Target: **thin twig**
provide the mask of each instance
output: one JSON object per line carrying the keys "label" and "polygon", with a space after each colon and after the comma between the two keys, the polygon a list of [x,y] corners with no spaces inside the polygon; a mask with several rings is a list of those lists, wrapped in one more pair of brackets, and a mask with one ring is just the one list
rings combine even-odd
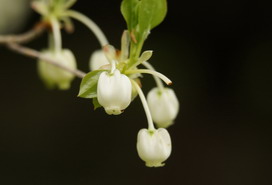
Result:
{"label": "thin twig", "polygon": [[32,29],[22,34],[14,35],[0,35],[0,44],[18,43],[26,43],[34,39],[43,33],[46,29],[50,27],[51,26],[47,23],[45,22],[41,22],[37,24],[32,28]]}
{"label": "thin twig", "polygon": [[51,58],[43,55],[39,52],[33,49],[20,45],[18,44],[30,42],[31,41],[40,35],[47,29],[51,27],[48,22],[40,22],[30,30],[27,32],[22,34],[16,35],[0,35],[0,44],[4,44],[5,45],[10,49],[18,53],[34,58],[40,59],[45,62],[49,63],[67,71],[75,75],[80,78],[82,78],[87,74],[77,69],[74,70],[63,65],[59,62],[58,61]]}
{"label": "thin twig", "polygon": [[82,78],[87,74],[81,71],[76,69],[72,69],[63,65],[56,60],[53,59],[44,55],[43,55],[39,52],[33,49],[28,48],[20,45],[16,43],[8,43],[7,45],[9,49],[10,49],[16,52],[30,57],[39,59],[43,60],[43,61],[56,66],[65,70],[75,75],[80,78]]}

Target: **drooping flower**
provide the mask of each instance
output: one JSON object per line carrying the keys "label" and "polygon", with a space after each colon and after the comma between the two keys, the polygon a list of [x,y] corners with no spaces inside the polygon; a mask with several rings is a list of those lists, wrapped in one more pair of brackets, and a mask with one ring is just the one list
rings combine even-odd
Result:
{"label": "drooping flower", "polygon": [[165,128],[173,124],[174,120],[176,117],[178,113],[179,109],[179,103],[174,91],[173,90],[169,88],[165,88],[161,89],[156,87],[157,88],[154,88],[149,92],[147,96],[147,100],[153,120],[158,127],[162,127]]}
{"label": "drooping flower", "polygon": [[[75,75],[65,70],[41,60],[39,61],[38,62],[38,71],[41,78],[48,87],[51,88],[57,87],[62,90],[65,90],[70,88],[70,84],[73,79],[74,79]],[[43,55],[49,58],[51,58],[59,62],[63,65],[71,69],[76,69],[76,62],[75,58],[73,54],[70,50],[66,49],[63,49],[59,52],[54,52],[50,50],[46,50],[42,52]]]}
{"label": "drooping flower", "polygon": [[172,148],[171,143],[171,139],[169,134],[167,130],[163,128],[160,128],[156,130],[152,130],[142,129],[138,132],[137,141],[137,149],[139,157],[146,163],[146,166],[151,167],[159,167],[164,166],[164,161],[170,156]]}
{"label": "drooping flower", "polygon": [[119,69],[115,69],[112,73],[106,71],[101,73],[98,80],[97,91],[97,97],[99,104],[103,106],[106,112],[107,113],[116,115],[121,114],[124,109],[127,108],[131,101],[132,87],[131,83],[129,79],[126,75],[120,73]]}

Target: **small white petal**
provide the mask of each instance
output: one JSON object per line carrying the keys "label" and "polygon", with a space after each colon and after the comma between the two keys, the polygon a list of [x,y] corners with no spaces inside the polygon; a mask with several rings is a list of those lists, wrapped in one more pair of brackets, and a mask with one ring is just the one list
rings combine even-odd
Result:
{"label": "small white petal", "polygon": [[146,166],[151,167],[159,167],[164,165],[164,161],[170,156],[172,148],[171,143],[171,139],[169,134],[167,130],[163,128],[159,128],[158,130],[154,130],[152,131],[145,129],[141,129],[138,134],[137,139],[137,149],[139,157],[146,163]]}
{"label": "small white petal", "polygon": [[158,127],[162,127],[165,128],[173,124],[173,122],[177,115],[179,110],[179,103],[177,98],[173,90],[169,88],[164,88],[162,91],[158,88],[154,88],[148,93],[147,97],[147,101],[151,112],[152,118],[155,123]]}

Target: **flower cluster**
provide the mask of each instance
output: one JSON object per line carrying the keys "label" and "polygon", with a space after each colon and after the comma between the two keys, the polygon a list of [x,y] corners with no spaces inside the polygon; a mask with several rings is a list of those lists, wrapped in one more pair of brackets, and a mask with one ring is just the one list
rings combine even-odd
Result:
{"label": "flower cluster", "polygon": [[[141,129],[138,134],[137,141],[137,150],[141,159],[146,162],[146,166],[151,167],[155,167],[164,166],[163,162],[170,156],[171,150],[171,141],[170,136],[166,128],[173,124],[179,109],[179,102],[173,90],[163,86],[162,80],[169,85],[172,83],[167,77],[160,73],[156,72],[152,66],[147,61],[152,57],[152,51],[145,51],[137,60],[138,65],[130,67],[128,67],[129,58],[128,58],[130,38],[127,30],[122,35],[121,47],[123,50],[119,51],[115,50],[111,45],[104,46],[104,50],[94,52],[90,60],[91,69],[95,71],[102,71],[98,77],[97,88],[97,96],[98,104],[104,108],[107,114],[119,115],[125,110],[137,95],[139,95],[146,113],[148,122],[148,129]],[[144,73],[152,74],[154,77],[158,87],[152,89],[148,94],[146,99],[140,87],[140,79]],[[142,64],[148,69],[140,69],[137,67]],[[159,129],[155,129],[153,122],[153,120],[156,125]]]}
{"label": "flower cluster", "polygon": [[[166,12],[166,0],[149,0],[143,1],[123,0],[121,7],[122,13],[128,25],[128,30],[125,30],[121,38],[121,49],[117,50],[113,46],[109,44],[105,36],[98,26],[92,20],[80,13],[69,9],[74,4],[75,0],[37,0],[33,2],[33,8],[43,16],[44,20],[48,21],[51,26],[52,30],[49,34],[49,47],[42,52],[42,55],[58,60],[62,65],[72,69],[76,69],[76,61],[73,54],[70,50],[62,48],[61,35],[61,27],[66,28],[67,32],[72,30],[72,23],[70,19],[74,18],[86,25],[96,36],[100,44],[102,49],[96,51],[91,55],[89,64],[91,72],[85,75],[81,82],[78,96],[84,98],[92,98],[95,108],[103,107],[106,113],[110,115],[117,115],[122,114],[125,110],[138,95],[140,98],[147,117],[148,127],[140,130],[137,137],[137,143],[136,147],[140,158],[145,162],[147,167],[156,167],[163,166],[165,161],[170,156],[172,148],[170,136],[166,128],[173,124],[179,110],[179,102],[173,90],[164,86],[163,81],[168,85],[172,84],[171,80],[164,75],[156,71],[148,61],[152,56],[152,50],[142,52],[143,45],[149,34],[151,29],[158,25],[164,19]],[[47,86],[62,89],[68,89],[72,80],[74,79],[74,75],[57,67],[39,60],[38,69],[40,76]],[[144,74],[150,74],[154,77],[157,87],[153,88],[148,94],[146,98],[141,88],[141,80]]]}

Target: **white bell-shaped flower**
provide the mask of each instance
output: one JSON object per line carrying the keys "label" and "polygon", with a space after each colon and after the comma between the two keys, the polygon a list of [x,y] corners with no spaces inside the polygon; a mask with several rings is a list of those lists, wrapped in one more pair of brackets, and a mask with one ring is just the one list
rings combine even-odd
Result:
{"label": "white bell-shaped flower", "polygon": [[99,78],[97,88],[97,97],[99,104],[103,106],[105,110],[108,114],[112,114],[116,115],[121,114],[124,109],[127,108],[131,101],[132,87],[131,83],[129,79],[126,75],[120,73],[119,69],[115,69],[113,73],[106,72],[102,72]]}
{"label": "white bell-shaped flower", "polygon": [[164,161],[170,156],[172,148],[171,143],[171,139],[169,134],[167,130],[163,128],[160,128],[156,130],[152,130],[142,129],[140,130],[137,137],[137,149],[139,157],[146,163],[146,166],[151,167],[159,167],[164,165]]}
{"label": "white bell-shaped flower", "polygon": [[[59,89],[64,90],[69,89],[71,81],[74,79],[75,75],[65,70],[53,65],[43,61],[39,61],[38,64],[38,71],[41,78],[44,82],[49,88],[54,88],[56,85]],[[55,52],[48,50],[43,51],[42,54],[59,62],[63,65],[71,69],[76,69],[76,66],[77,67],[75,58],[73,54],[70,50],[66,49],[62,49],[61,52]]]}
{"label": "white bell-shaped flower", "polygon": [[153,120],[158,127],[162,127],[165,128],[173,124],[174,120],[176,117],[178,113],[179,109],[179,103],[177,98],[173,90],[169,88],[163,88],[162,90],[156,87],[157,88],[154,88],[149,92],[147,96],[147,100]]}
{"label": "white bell-shaped flower", "polygon": [[91,71],[96,70],[97,70],[101,67],[105,65],[109,64],[109,62],[105,55],[106,54],[102,51],[104,50],[97,50],[93,52],[90,58],[89,66],[91,70]]}

